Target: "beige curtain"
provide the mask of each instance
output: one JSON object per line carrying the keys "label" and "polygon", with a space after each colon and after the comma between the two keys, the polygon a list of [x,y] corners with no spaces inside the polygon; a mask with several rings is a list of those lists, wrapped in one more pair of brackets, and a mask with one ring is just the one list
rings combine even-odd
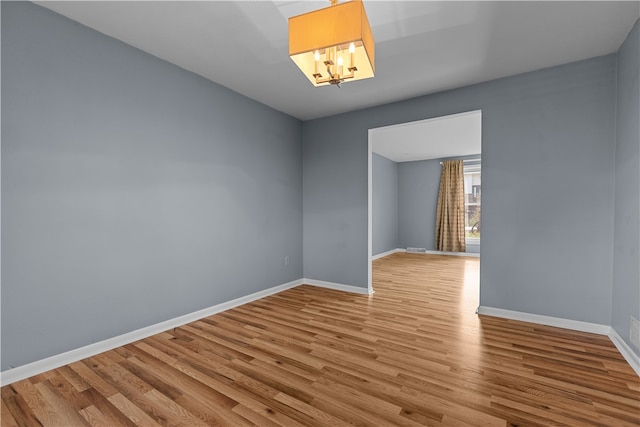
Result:
{"label": "beige curtain", "polygon": [[436,241],[436,249],[440,251],[457,252],[465,252],[466,248],[465,240],[464,199],[464,185],[463,160],[455,160],[453,161],[443,161],[437,208]]}

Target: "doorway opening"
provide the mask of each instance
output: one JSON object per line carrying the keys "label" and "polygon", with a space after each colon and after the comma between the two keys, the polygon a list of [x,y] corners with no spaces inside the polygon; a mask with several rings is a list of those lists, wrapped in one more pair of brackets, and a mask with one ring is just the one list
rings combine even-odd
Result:
{"label": "doorway opening", "polygon": [[[372,284],[372,260],[396,252],[415,250],[428,253],[443,253],[435,251],[435,221],[437,198],[442,160],[460,159],[464,161],[465,169],[465,196],[465,232],[467,248],[466,256],[479,256],[481,228],[480,212],[481,194],[481,110],[476,110],[456,114],[370,129],[368,135],[368,289],[371,294],[374,290]],[[395,191],[393,183],[380,185],[382,179],[392,176],[397,180]]]}

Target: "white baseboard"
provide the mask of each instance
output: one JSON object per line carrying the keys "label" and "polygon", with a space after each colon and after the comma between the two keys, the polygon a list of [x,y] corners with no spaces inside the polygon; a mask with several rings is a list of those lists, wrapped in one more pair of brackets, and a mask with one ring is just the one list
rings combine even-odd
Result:
{"label": "white baseboard", "polygon": [[341,291],[354,293],[366,295],[370,294],[368,289],[366,288],[359,287],[337,283],[304,278],[302,283],[314,286],[327,288]]}
{"label": "white baseboard", "polygon": [[398,248],[387,251],[372,256],[372,260],[376,260],[399,252],[405,252],[406,250]]}
{"label": "white baseboard", "polygon": [[602,335],[608,335],[611,329],[611,326],[586,322],[534,314],[483,306],[479,306],[476,312],[481,315],[485,315],[521,321],[568,329],[577,331],[586,332]]}
{"label": "white baseboard", "polygon": [[15,382],[104,352],[186,324],[277,293],[300,285],[305,282],[301,279],[300,279],[261,291],[200,310],[127,333],[53,356],[4,371],[0,373],[0,384],[4,386]]}
{"label": "white baseboard", "polygon": [[640,377],[640,357],[632,349],[622,338],[613,327],[612,327],[608,335],[611,340],[616,347],[638,376]]}
{"label": "white baseboard", "polygon": [[406,249],[400,248],[395,251],[398,252],[403,252],[419,254],[445,255],[450,256],[474,257],[480,257],[480,253],[462,252],[448,252],[431,250],[427,250],[424,252],[408,252]]}
{"label": "white baseboard", "polygon": [[527,322],[545,325],[608,336],[621,354],[638,376],[640,376],[640,358],[629,346],[611,326],[548,316],[520,312],[484,306],[479,306],[476,312],[481,315],[486,315]]}

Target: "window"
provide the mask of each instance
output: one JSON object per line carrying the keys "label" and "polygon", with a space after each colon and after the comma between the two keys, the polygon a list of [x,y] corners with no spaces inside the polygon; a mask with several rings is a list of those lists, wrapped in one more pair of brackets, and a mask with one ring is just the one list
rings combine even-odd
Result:
{"label": "window", "polygon": [[481,231],[481,167],[479,163],[472,165],[465,165],[464,170],[465,207],[465,235],[468,243],[479,242]]}

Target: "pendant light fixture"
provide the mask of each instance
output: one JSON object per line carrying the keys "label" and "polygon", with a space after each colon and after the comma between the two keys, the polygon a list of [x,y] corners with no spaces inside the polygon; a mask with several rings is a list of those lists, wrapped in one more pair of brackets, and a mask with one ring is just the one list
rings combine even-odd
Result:
{"label": "pendant light fixture", "polygon": [[330,0],[332,6],[289,18],[289,54],[292,59],[314,86],[335,85],[339,86],[343,83],[373,77],[375,68],[375,49],[373,37],[362,0],[354,0],[338,4],[337,0]]}

